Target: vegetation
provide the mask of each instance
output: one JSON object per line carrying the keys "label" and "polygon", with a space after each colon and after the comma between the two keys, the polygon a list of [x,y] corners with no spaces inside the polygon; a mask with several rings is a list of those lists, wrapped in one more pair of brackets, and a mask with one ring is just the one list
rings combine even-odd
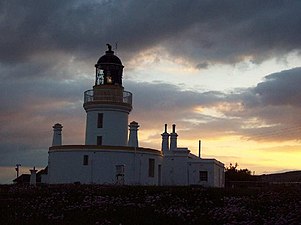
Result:
{"label": "vegetation", "polygon": [[250,225],[254,224],[298,224],[301,220],[301,186],[284,186],[280,185],[257,188],[232,189],[220,189],[196,187],[141,187],[85,185],[58,185],[31,187],[32,186],[2,185],[0,189],[0,218],[1,224],[41,224],[45,225],[56,224],[120,224],[124,225],[147,224],[216,224],[246,224]]}
{"label": "vegetation", "polygon": [[225,172],[225,180],[226,182],[239,181],[251,181],[255,180],[255,179],[254,175],[253,177],[251,171],[247,169],[238,169],[238,165],[236,162],[235,165],[233,165],[230,163],[229,167],[226,167]]}

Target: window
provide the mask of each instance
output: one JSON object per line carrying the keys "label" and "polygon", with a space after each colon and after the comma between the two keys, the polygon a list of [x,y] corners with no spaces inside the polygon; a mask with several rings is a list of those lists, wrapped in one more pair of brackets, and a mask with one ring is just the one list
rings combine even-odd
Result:
{"label": "window", "polygon": [[148,171],[149,177],[154,177],[155,169],[155,159],[149,159],[149,170]]}
{"label": "window", "polygon": [[96,85],[100,85],[104,84],[104,71],[102,69],[98,68],[96,68]]}
{"label": "window", "polygon": [[98,117],[97,126],[99,128],[103,128],[103,113],[98,113]]}
{"label": "window", "polygon": [[83,165],[88,165],[88,161],[89,159],[88,155],[84,155],[83,158]]}
{"label": "window", "polygon": [[199,177],[200,181],[208,181],[208,171],[199,171]]}
{"label": "window", "polygon": [[102,136],[97,136],[97,145],[100,146],[102,145]]}

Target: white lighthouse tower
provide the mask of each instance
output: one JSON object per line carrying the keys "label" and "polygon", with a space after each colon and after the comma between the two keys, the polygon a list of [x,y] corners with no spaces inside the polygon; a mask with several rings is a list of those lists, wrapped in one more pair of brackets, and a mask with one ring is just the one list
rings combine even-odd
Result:
{"label": "white lighthouse tower", "polygon": [[127,128],[128,124],[128,115],[132,108],[132,93],[125,91],[122,85],[123,66],[120,59],[115,55],[108,43],[108,49],[102,57],[100,57],[96,65],[95,64],[96,70],[95,85],[93,86],[93,90],[89,90],[84,93],[84,108],[87,112],[85,145],[96,145],[127,146],[128,130]]}

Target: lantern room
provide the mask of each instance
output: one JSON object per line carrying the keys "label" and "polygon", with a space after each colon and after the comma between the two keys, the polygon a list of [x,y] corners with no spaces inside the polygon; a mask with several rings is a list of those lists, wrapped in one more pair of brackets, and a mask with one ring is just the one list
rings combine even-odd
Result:
{"label": "lantern room", "polygon": [[105,53],[105,55],[101,56],[95,65],[96,69],[96,73],[95,86],[102,85],[115,85],[122,86],[122,81],[123,67],[121,60],[115,55],[111,45],[107,44],[108,49]]}

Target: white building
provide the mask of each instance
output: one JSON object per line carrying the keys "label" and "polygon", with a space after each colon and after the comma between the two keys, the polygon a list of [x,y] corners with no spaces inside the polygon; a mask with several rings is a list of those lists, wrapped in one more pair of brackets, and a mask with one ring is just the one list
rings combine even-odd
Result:
{"label": "white building", "polygon": [[162,136],[162,146],[161,150],[140,147],[138,143],[138,123],[134,121],[128,125],[128,117],[132,107],[132,93],[125,91],[122,85],[123,66],[120,59],[113,52],[108,44],[108,49],[95,65],[96,69],[95,85],[92,90],[89,90],[84,93],[84,102],[83,106],[87,114],[86,121],[86,132],[85,145],[62,145],[62,124],[56,124],[52,127],[54,132],[52,147],[49,148],[48,173],[42,177],[42,182],[53,184],[64,183],[85,183],[108,184],[143,185],[199,185],[217,187],[224,187],[224,164],[214,159],[203,159],[191,154],[187,148],[177,148],[177,135],[174,124],[172,129],[172,133],[167,133],[167,125],[165,125],[165,130]]}

